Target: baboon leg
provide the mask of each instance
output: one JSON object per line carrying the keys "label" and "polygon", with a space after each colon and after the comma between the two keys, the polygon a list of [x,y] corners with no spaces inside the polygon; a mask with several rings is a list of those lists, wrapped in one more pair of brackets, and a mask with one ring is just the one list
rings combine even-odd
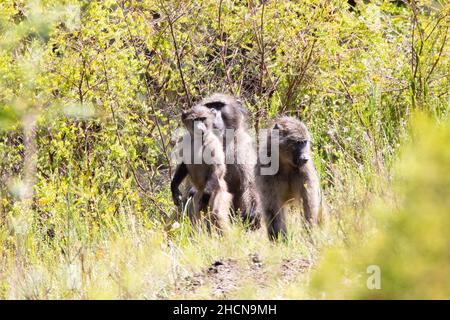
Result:
{"label": "baboon leg", "polygon": [[199,214],[199,196],[201,195],[194,186],[188,186],[184,193],[184,195],[182,201],[183,209],[191,219],[193,222],[192,218],[196,218],[194,217]]}
{"label": "baboon leg", "polygon": [[265,217],[267,225],[269,238],[273,241],[280,239],[286,239],[287,233],[285,208],[276,208],[272,207],[265,210]]}
{"label": "baboon leg", "polygon": [[210,204],[212,219],[213,224],[218,228],[219,232],[223,233],[227,233],[230,228],[230,223],[229,216],[231,203],[232,199],[232,195],[226,191],[220,190],[211,197]]}
{"label": "baboon leg", "polygon": [[193,186],[188,186],[188,187],[185,191],[185,195],[183,201],[184,201],[183,204],[185,204],[187,200],[187,199],[192,198],[196,195],[197,191],[197,189]]}
{"label": "baboon leg", "polygon": [[211,211],[213,223],[221,230],[228,229],[228,225],[229,221],[228,218],[231,201],[231,195],[227,191],[227,186],[224,178],[226,170],[225,164],[215,164],[213,169],[205,185],[201,199],[201,210],[207,213],[208,206]]}
{"label": "baboon leg", "polygon": [[180,210],[181,212],[182,202],[182,198],[181,194],[179,190],[179,186],[188,174],[188,172],[187,167],[185,163],[180,163],[177,167],[173,178],[171,182],[171,188],[172,198],[174,202],[174,203]]}
{"label": "baboon leg", "polygon": [[241,198],[239,193],[236,193],[232,195],[232,209],[233,217],[238,217],[238,212],[242,217],[241,212],[242,205],[241,202]]}
{"label": "baboon leg", "polygon": [[189,199],[189,200],[186,204],[186,210],[190,220],[192,224],[196,229],[200,226],[200,222],[201,210],[200,206],[202,194],[201,192],[195,192]]}
{"label": "baboon leg", "polygon": [[210,194],[203,192],[197,192],[196,195],[198,195],[198,203],[197,201],[198,207],[198,212],[202,212],[207,213],[208,211],[208,204],[210,203],[211,199],[211,194]]}

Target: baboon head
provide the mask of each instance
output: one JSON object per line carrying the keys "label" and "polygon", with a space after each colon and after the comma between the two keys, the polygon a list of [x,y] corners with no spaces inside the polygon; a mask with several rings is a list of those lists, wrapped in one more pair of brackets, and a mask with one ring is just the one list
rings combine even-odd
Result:
{"label": "baboon head", "polygon": [[196,105],[189,109],[182,112],[181,118],[184,125],[190,134],[203,134],[214,129],[214,123],[217,123],[218,125],[223,127],[223,123],[221,119],[220,111],[212,110],[204,106],[200,105]]}
{"label": "baboon head", "polygon": [[279,152],[280,162],[284,162],[293,167],[301,167],[311,160],[311,153],[310,144],[311,138],[308,130],[303,122],[291,117],[281,117],[276,120],[273,129],[279,129]]}
{"label": "baboon head", "polygon": [[[223,94],[219,93],[215,93],[201,101],[200,104],[208,108],[216,110],[220,112],[221,114],[222,123],[226,129],[238,129],[243,125],[245,116],[247,114],[247,110],[243,106],[241,101],[230,95]],[[221,126],[220,122],[214,124],[215,128],[220,129],[218,126]]]}

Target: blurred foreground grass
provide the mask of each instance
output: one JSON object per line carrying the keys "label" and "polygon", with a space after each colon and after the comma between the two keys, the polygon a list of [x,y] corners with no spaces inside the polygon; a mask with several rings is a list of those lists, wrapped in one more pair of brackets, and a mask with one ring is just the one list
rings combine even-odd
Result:
{"label": "blurred foreground grass", "polygon": [[[367,214],[376,221],[376,233],[361,243],[357,242],[348,247],[329,250],[313,278],[312,287],[314,293],[326,298],[391,299],[449,299],[450,295],[450,215],[450,123],[447,119],[438,125],[428,119],[424,115],[416,116],[412,124],[412,136],[402,151],[401,159],[396,166],[391,202],[382,198],[375,202]],[[367,283],[373,272],[369,266],[376,266],[380,273],[380,289],[369,289]]]}

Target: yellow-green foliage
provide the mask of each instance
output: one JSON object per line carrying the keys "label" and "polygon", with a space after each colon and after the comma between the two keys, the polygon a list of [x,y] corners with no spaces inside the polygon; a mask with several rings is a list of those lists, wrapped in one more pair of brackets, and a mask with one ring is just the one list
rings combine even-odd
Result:
{"label": "yellow-green foliage", "polygon": [[[450,227],[450,120],[438,124],[422,115],[416,116],[411,125],[413,135],[402,152],[401,159],[396,167],[394,181],[395,201],[391,203],[383,202],[368,211],[376,220],[378,230],[375,236],[365,239],[363,244],[356,244],[340,249],[333,249],[326,255],[313,279],[312,286],[316,297],[323,298],[377,299],[450,299],[450,255],[450,238],[448,234]],[[366,270],[371,265],[379,266],[381,274],[381,289],[369,289],[366,282],[372,283],[373,270]]]}
{"label": "yellow-green foliage", "polygon": [[[347,0],[264,1],[200,0],[96,1],[74,0],[0,0],[0,298],[230,298],[316,298],[321,294],[309,293],[310,270],[315,267],[323,247],[347,245],[358,239],[377,239],[378,224],[386,220],[365,213],[375,197],[399,207],[390,208],[412,216],[431,209],[420,207],[435,203],[427,199],[436,195],[445,210],[445,173],[436,161],[435,175],[424,176],[420,162],[405,161],[432,158],[437,149],[405,156],[404,169],[412,172],[390,190],[391,168],[413,111],[421,109],[439,120],[449,115],[450,60],[449,3],[442,1],[358,1],[356,8],[350,8]],[[186,220],[178,221],[169,186],[175,163],[169,159],[181,111],[202,97],[218,90],[238,95],[248,107],[249,129],[262,129],[270,118],[282,113],[302,118],[312,132],[314,154],[331,220],[324,228],[306,232],[297,209],[289,218],[289,242],[270,245],[264,230],[248,233],[238,225],[227,240],[193,230]],[[420,231],[435,226],[430,214],[413,220],[391,221],[392,235],[383,231],[385,241],[407,246],[409,259],[431,246],[439,251],[439,231]],[[415,269],[400,270],[407,259],[398,253],[399,263],[382,267],[384,289],[391,284],[401,291],[390,290],[384,297],[401,297],[408,293],[400,288],[429,265],[428,260],[414,260]],[[342,287],[325,276],[351,267],[351,255],[342,263],[324,262],[325,273],[315,280],[336,290]],[[223,273],[207,275],[212,262],[223,261]],[[375,247],[363,254],[381,252],[382,239],[368,243]],[[422,184],[438,188],[436,193],[419,192]],[[444,297],[446,293],[436,290],[426,296]],[[369,212],[385,212],[386,203]],[[229,283],[222,291],[214,281]],[[443,265],[435,281],[445,277]],[[419,137],[413,148],[424,147]],[[357,296],[380,295],[373,291]],[[416,283],[434,283],[431,278]],[[328,296],[338,296],[327,287]],[[351,288],[346,296],[356,296]],[[429,138],[438,141],[439,133]]]}

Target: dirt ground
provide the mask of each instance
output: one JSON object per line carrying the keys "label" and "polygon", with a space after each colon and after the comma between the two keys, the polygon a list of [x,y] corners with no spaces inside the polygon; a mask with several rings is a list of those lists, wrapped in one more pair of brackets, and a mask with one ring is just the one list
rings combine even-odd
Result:
{"label": "dirt ground", "polygon": [[[257,253],[248,256],[247,261],[239,261],[232,259],[225,259],[216,261],[200,272],[187,276],[176,284],[176,289],[177,295],[184,296],[189,296],[205,288],[209,288],[206,290],[211,290],[210,294],[212,299],[227,299],[234,290],[238,289],[243,280],[250,279],[258,286],[262,288],[266,286],[268,274],[268,269],[263,261]],[[288,282],[292,280],[300,274],[308,271],[312,266],[312,261],[300,257],[295,259],[283,259],[281,264],[275,267],[279,280],[283,282]]]}

